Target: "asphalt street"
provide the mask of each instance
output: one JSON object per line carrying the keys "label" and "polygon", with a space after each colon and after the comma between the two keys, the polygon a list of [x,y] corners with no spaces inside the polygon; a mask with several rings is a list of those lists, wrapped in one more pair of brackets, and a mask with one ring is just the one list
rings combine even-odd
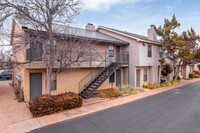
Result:
{"label": "asphalt street", "polygon": [[111,108],[106,110],[89,115],[73,120],[60,123],[32,131],[32,133],[200,133],[200,81],[192,84],[171,90],[158,94],[142,99],[120,106]]}

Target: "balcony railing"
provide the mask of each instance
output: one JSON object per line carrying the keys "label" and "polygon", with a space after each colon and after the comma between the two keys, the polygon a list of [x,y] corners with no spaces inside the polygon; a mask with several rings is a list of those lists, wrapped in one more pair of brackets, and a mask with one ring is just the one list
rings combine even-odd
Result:
{"label": "balcony railing", "polygon": [[103,69],[109,66],[111,63],[115,62],[120,64],[121,65],[128,65],[129,63],[129,52],[121,52],[116,55],[117,56],[111,57],[109,56],[104,60],[97,66],[87,75],[79,82],[79,88],[78,90],[79,92],[83,90],[82,89],[95,79],[102,70],[102,69],[98,69],[99,67],[103,67]]}
{"label": "balcony railing", "polygon": [[26,60],[29,61],[42,61],[42,51],[40,49],[36,48],[30,48],[26,49]]}
{"label": "balcony railing", "polygon": [[[109,52],[98,52],[94,53],[89,56],[83,57],[85,58],[80,60],[80,61],[73,63],[70,67],[74,68],[93,67],[105,67],[107,63],[111,61],[114,57],[110,57],[108,53]],[[33,65],[26,65],[29,66],[31,69],[31,67],[36,68],[38,64],[38,67],[40,67],[44,68],[45,66],[43,60],[42,53],[40,49],[34,48],[30,48],[26,49],[26,59],[27,61],[31,61]],[[129,56],[128,52],[120,52],[124,54],[121,54],[120,57],[117,57],[116,60],[120,60],[121,58],[122,64],[127,65],[128,63]],[[54,61],[55,66],[54,66],[55,68],[59,67],[59,63],[55,61]],[[35,63],[36,65],[33,64]],[[42,63],[44,64],[41,64]]]}

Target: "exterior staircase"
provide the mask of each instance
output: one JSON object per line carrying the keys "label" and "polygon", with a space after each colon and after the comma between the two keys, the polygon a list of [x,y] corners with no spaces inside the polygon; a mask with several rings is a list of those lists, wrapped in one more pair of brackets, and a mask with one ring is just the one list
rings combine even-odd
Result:
{"label": "exterior staircase", "polygon": [[[120,53],[114,57],[111,58],[111,57],[106,58],[103,62],[99,64],[99,67],[103,65],[104,66],[102,70],[101,68],[100,71],[97,66],[94,70],[93,70],[84,78],[79,82],[79,96],[84,97],[82,98],[86,99],[90,98],[93,94],[108,78],[123,64],[127,64],[129,59],[128,56],[127,51],[125,55],[124,51],[123,53]],[[105,61],[110,60],[107,62]]]}

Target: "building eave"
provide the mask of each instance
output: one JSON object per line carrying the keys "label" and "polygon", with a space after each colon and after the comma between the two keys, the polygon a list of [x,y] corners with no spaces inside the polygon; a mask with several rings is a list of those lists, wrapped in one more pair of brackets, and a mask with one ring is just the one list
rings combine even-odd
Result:
{"label": "building eave", "polygon": [[162,46],[162,44],[158,42],[145,40],[131,36],[131,35],[124,34],[120,32],[110,29],[106,28],[107,27],[98,26],[96,30],[96,31],[100,31],[98,30],[103,29],[117,34],[130,38],[135,40],[139,42],[150,43],[151,44],[158,45]]}

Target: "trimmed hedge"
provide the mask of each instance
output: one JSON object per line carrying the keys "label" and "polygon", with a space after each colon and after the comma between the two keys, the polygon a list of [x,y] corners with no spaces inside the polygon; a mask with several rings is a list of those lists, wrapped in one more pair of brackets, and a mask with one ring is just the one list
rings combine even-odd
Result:
{"label": "trimmed hedge", "polygon": [[56,95],[44,95],[34,98],[29,101],[29,108],[33,116],[34,117],[38,117],[46,115],[52,114],[63,111],[69,109],[78,108],[76,107],[81,107],[83,102],[82,98],[76,94],[72,92],[67,92],[69,93],[65,93]]}
{"label": "trimmed hedge", "polygon": [[194,78],[194,74],[193,73],[189,73],[189,78],[192,79]]}

